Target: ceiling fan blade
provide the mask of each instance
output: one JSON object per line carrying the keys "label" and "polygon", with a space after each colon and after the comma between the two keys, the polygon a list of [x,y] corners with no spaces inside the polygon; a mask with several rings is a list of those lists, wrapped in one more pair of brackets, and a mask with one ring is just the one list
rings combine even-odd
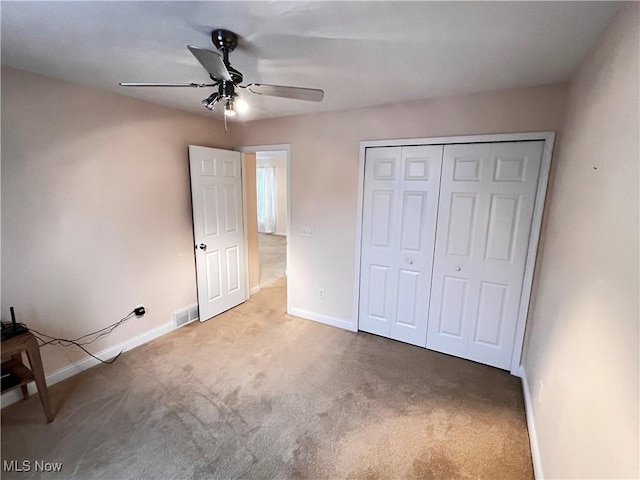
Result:
{"label": "ceiling fan blade", "polygon": [[246,87],[250,92],[255,94],[295,99],[309,101],[319,102],[323,100],[325,91],[318,89],[274,85],[258,84],[253,84],[250,84]]}
{"label": "ceiling fan blade", "polygon": [[196,88],[213,87],[217,85],[215,84],[188,83],[148,83],[126,82],[120,82],[118,85],[128,87],[189,87]]}
{"label": "ceiling fan blade", "polygon": [[212,51],[189,45],[187,48],[192,53],[205,69],[213,78],[227,81],[231,81],[231,77],[223,60],[218,54]]}

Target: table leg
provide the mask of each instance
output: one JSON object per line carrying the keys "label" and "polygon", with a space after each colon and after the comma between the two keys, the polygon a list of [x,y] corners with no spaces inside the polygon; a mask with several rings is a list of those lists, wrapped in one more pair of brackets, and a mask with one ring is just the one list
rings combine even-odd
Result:
{"label": "table leg", "polygon": [[[23,399],[27,399],[29,394],[28,393],[28,389],[27,385],[22,385],[21,388]],[[17,354],[11,355],[11,359],[14,360],[18,360],[22,363],[23,363],[22,359],[22,355],[23,354],[19,353]]]}
{"label": "table leg", "polygon": [[54,418],[51,412],[47,387],[45,380],[39,349],[36,341],[34,341],[26,350],[31,369],[34,375],[37,388],[45,414],[47,422],[52,422]]}

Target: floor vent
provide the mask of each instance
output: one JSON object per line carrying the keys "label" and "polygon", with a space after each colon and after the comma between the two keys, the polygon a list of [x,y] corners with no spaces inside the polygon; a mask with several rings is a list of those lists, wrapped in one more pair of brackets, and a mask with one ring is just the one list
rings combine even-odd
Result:
{"label": "floor vent", "polygon": [[179,310],[172,312],[172,319],[176,327],[177,328],[192,322],[199,318],[198,304],[194,304]]}

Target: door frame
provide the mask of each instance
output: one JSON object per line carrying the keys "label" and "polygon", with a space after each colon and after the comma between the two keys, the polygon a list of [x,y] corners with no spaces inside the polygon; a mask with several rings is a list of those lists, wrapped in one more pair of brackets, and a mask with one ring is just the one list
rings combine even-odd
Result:
{"label": "door frame", "polygon": [[[286,184],[287,194],[287,202],[286,209],[287,213],[286,244],[286,270],[287,274],[286,293],[286,312],[290,314],[290,300],[291,296],[290,287],[291,283],[290,278],[291,269],[290,254],[291,224],[291,151],[290,144],[275,144],[271,145],[243,146],[235,149],[242,153],[256,153],[262,151],[286,151],[286,164],[287,180]],[[246,196],[246,178],[243,174],[243,186],[244,198],[243,209],[245,225],[245,232],[247,227]],[[248,273],[249,263],[247,260],[247,292],[249,292],[249,277]],[[244,173],[246,167],[244,155],[242,155],[242,168]],[[248,252],[248,238],[245,234],[245,251]]]}
{"label": "door frame", "polygon": [[360,277],[361,264],[364,187],[364,173],[366,149],[376,147],[410,146],[421,145],[439,145],[531,141],[542,140],[544,144],[542,159],[536,194],[532,223],[527,252],[521,298],[518,313],[516,329],[510,366],[510,373],[515,376],[522,377],[521,359],[535,266],[545,201],[546,196],[554,144],[556,135],[554,131],[494,134],[442,137],[399,139],[364,141],[360,142],[358,174],[356,240],[354,301],[353,314],[357,331],[359,327]]}

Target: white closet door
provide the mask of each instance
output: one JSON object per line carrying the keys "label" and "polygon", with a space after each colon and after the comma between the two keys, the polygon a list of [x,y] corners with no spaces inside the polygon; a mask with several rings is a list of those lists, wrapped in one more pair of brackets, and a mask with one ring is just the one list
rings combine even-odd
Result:
{"label": "white closet door", "polygon": [[427,343],[427,348],[502,368],[509,369],[515,333],[536,192],[544,141],[483,144],[445,145],[440,190],[440,204],[438,217]]}
{"label": "white closet door", "polygon": [[368,332],[420,346],[425,346],[430,289],[440,173],[442,158],[442,146],[412,146],[368,148],[365,157],[365,168],[360,303],[359,308],[359,329]]}

